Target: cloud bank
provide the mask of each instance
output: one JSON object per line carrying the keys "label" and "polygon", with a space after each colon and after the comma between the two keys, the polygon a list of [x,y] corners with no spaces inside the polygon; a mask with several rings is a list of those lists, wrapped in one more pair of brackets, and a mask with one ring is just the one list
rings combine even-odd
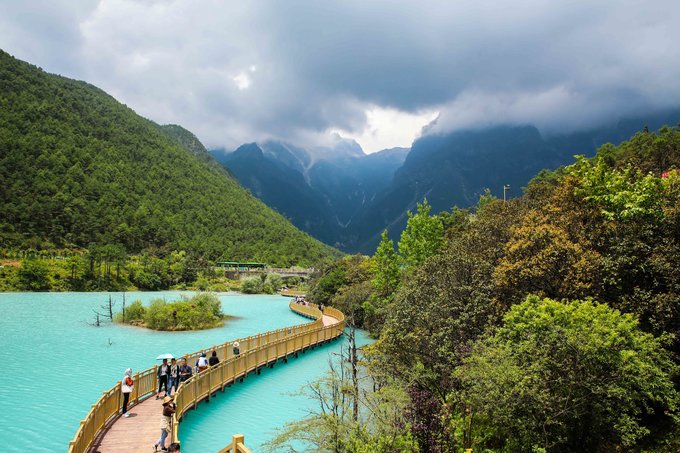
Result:
{"label": "cloud bank", "polygon": [[408,146],[406,142],[433,114],[440,113],[435,132],[497,124],[533,123],[546,132],[581,129],[620,117],[680,106],[680,4],[677,0],[637,1],[545,1],[541,0],[424,2],[374,0],[274,1],[230,2],[215,0],[4,1],[0,23],[0,48],[53,72],[86,80],[104,89],[141,114],[160,123],[179,123],[196,133],[207,146],[233,148],[242,142],[279,138],[303,145],[318,144],[334,130],[358,139],[372,152],[386,144]]}

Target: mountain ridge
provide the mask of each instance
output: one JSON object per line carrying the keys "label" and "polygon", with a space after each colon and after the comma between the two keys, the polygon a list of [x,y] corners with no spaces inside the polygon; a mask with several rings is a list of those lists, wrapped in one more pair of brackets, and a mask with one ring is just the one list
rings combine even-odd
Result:
{"label": "mountain ridge", "polygon": [[230,153],[212,149],[211,154],[223,165],[247,188],[266,203],[290,218],[295,225],[326,243],[336,246],[343,245],[343,233],[365,203],[370,202],[378,191],[388,184],[396,167],[402,163],[407,150],[401,147],[365,155],[356,142],[339,140],[341,148],[339,153],[334,153],[331,147],[317,148],[311,151],[288,143],[269,140],[264,142],[245,144]]}
{"label": "mountain ridge", "polygon": [[150,250],[183,249],[209,259],[256,260],[278,265],[311,265],[338,252],[303,233],[246,191],[211,156],[195,136],[179,126],[161,126],[139,115],[94,85],[51,74],[0,51],[0,176],[5,182],[0,190],[0,247],[5,248],[86,248],[93,244],[119,244],[132,253]]}
{"label": "mountain ridge", "polygon": [[[506,125],[434,134],[434,127],[425,127],[426,133],[407,148],[379,152],[352,159],[344,153],[334,157],[328,151],[323,159],[315,162],[302,147],[270,141],[263,146],[265,158],[283,165],[292,165],[304,174],[310,197],[317,195],[325,200],[322,206],[314,208],[315,215],[324,220],[308,231],[304,223],[296,225],[325,242],[349,252],[372,253],[384,228],[395,238],[404,228],[408,211],[414,211],[417,203],[427,198],[436,213],[456,207],[472,207],[486,188],[493,194],[502,198],[505,184],[510,186],[509,197],[517,196],[530,179],[543,169],[554,169],[569,162],[575,154],[593,155],[599,146],[608,142],[621,143],[646,126],[655,130],[666,124],[676,124],[680,119],[680,110],[672,109],[635,118],[622,118],[589,130],[557,134],[542,134],[534,125]],[[232,173],[243,183],[257,173],[257,166],[242,163],[240,168]],[[287,214],[286,200],[280,200],[276,206],[281,213]],[[395,159],[384,165],[389,152]],[[366,165],[375,160],[377,165]]]}

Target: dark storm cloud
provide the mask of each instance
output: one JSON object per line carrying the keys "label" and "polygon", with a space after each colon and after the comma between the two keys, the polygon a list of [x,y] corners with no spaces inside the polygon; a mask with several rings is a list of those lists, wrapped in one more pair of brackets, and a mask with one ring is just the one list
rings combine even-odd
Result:
{"label": "dark storm cloud", "polygon": [[6,2],[0,24],[0,47],[49,70],[88,80],[155,121],[180,123],[198,134],[210,146],[227,146],[272,136],[300,142],[319,140],[329,128],[360,132],[366,124],[366,111],[374,107],[397,109],[406,112],[441,110],[437,131],[477,125],[531,122],[548,131],[557,128],[580,128],[618,116],[680,105],[680,2],[674,1],[481,1],[433,2],[381,1],[273,1],[231,2],[212,0],[139,1],[105,0],[98,2]]}

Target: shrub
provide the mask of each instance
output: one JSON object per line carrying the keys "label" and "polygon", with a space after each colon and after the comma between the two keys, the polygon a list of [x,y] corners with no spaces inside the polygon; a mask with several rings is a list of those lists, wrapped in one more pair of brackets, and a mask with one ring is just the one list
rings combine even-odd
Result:
{"label": "shrub", "polygon": [[211,284],[211,283],[205,276],[201,275],[196,281],[195,284],[196,288],[200,290],[200,291],[204,291],[208,290]]}
{"label": "shrub", "polygon": [[283,278],[278,274],[272,273],[267,275],[265,281],[265,287],[269,284],[270,291],[265,290],[264,292],[268,293],[272,293],[274,292],[283,286]]}
{"label": "shrub", "polygon": [[283,278],[285,285],[286,285],[290,287],[294,287],[300,285],[302,282],[302,278],[301,278],[297,276],[289,276]]}
{"label": "shrub", "polygon": [[246,277],[241,283],[241,292],[248,294],[255,294],[262,293],[263,287],[263,283],[261,278],[257,277]]}
{"label": "shrub", "polygon": [[[147,309],[143,307],[140,301],[136,301],[127,308],[125,322],[129,324],[139,324],[141,319],[145,327],[155,330],[174,331],[208,329],[222,325],[224,316],[221,309],[221,304],[216,295],[208,293],[200,293],[192,297],[183,297],[180,301],[168,302],[162,299],[153,299]],[[117,313],[116,322],[122,322],[122,313]]]}
{"label": "shrub", "polygon": [[125,318],[123,321],[123,313],[122,311],[118,313],[114,316],[114,321],[120,323],[124,322],[130,324],[143,324],[145,317],[146,313],[146,309],[140,300],[136,300],[125,308]]}

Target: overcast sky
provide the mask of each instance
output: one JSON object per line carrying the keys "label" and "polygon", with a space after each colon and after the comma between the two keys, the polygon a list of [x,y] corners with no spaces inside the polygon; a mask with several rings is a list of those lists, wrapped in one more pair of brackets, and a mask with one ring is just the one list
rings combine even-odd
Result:
{"label": "overcast sky", "polygon": [[320,143],[333,132],[357,139],[367,152],[395,146],[409,146],[423,126],[439,116],[435,132],[496,124],[535,124],[545,133],[583,128],[619,117],[680,106],[680,0],[614,1],[581,0],[445,1],[312,0],[232,1],[204,0],[0,0],[0,48],[52,72],[94,83],[146,117],[160,123],[177,123],[196,133],[206,146],[232,149],[242,143],[270,138],[284,139],[303,146]]}

